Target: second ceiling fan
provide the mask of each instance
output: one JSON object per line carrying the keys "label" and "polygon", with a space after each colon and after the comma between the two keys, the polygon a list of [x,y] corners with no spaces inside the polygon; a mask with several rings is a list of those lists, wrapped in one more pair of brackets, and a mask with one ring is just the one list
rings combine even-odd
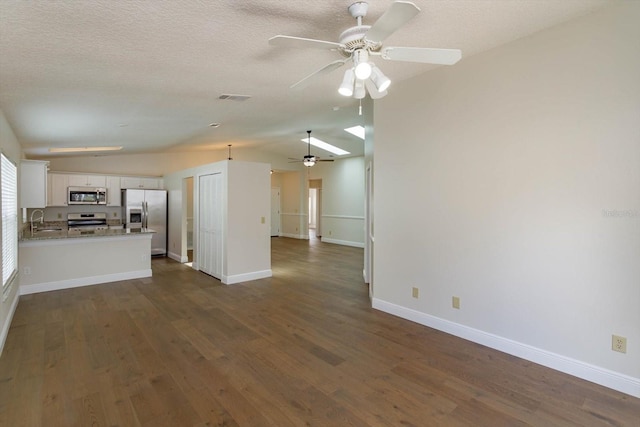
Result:
{"label": "second ceiling fan", "polygon": [[368,91],[372,99],[381,98],[387,94],[386,90],[391,82],[371,60],[372,57],[379,57],[385,60],[424,63],[444,65],[453,65],[461,59],[461,51],[457,49],[445,49],[410,47],[383,47],[383,41],[419,13],[420,9],[413,3],[406,1],[395,1],[385,13],[371,26],[362,25],[362,18],[367,15],[368,3],[363,1],[352,3],[348,10],[352,17],[356,19],[357,25],[342,32],[338,42],[325,41],[284,35],[278,35],[268,39],[271,45],[285,47],[326,49],[339,52],[344,58],[329,63],[291,86],[292,89],[300,89],[306,86],[316,78],[332,71],[351,61],[353,65],[346,71],[338,92],[342,95],[363,99]]}
{"label": "second ceiling fan", "polygon": [[307,130],[308,138],[307,144],[308,146],[308,151],[307,155],[303,156],[303,160],[292,158],[288,159],[291,160],[291,163],[296,162],[303,162],[304,166],[310,167],[314,166],[316,162],[333,162],[333,159],[321,159],[319,156],[311,155],[310,151],[311,141],[311,130]]}

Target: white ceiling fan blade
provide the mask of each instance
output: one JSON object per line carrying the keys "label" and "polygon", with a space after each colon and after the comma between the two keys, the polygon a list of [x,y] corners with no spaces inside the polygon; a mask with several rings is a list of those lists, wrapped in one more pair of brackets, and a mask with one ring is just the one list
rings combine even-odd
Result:
{"label": "white ceiling fan blade", "polygon": [[383,97],[387,95],[387,91],[386,90],[381,92],[379,91],[378,90],[374,83],[369,79],[368,79],[366,80],[365,81],[365,85],[368,92],[371,98],[375,100]]}
{"label": "white ceiling fan blade", "polygon": [[382,58],[387,60],[396,61],[416,62],[425,63],[447,65],[452,65],[459,61],[462,55],[460,49],[447,49],[425,48],[401,47],[387,47],[382,50],[381,53]]}
{"label": "white ceiling fan blade", "polygon": [[421,11],[414,3],[403,1],[395,1],[390,7],[372,26],[367,32],[364,37],[367,40],[374,43],[382,42],[384,40],[401,27]]}
{"label": "white ceiling fan blade", "polygon": [[333,62],[328,64],[316,71],[307,76],[291,86],[289,87],[292,89],[301,89],[307,87],[313,80],[313,79],[322,75],[327,74],[336,69],[342,66],[348,59],[343,60],[337,60]]}
{"label": "white ceiling fan blade", "polygon": [[339,43],[305,38],[281,35],[277,35],[269,39],[269,44],[274,46],[298,48],[310,48],[334,50],[344,46]]}

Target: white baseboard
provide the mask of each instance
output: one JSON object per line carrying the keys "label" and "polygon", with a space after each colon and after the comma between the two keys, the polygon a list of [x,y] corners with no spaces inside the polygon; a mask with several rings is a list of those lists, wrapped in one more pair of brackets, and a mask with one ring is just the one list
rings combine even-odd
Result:
{"label": "white baseboard", "polygon": [[152,276],[152,269],[146,269],[144,270],[134,271],[121,273],[117,273],[74,279],[63,280],[51,282],[38,283],[29,285],[20,285],[20,295],[24,295],[37,293],[86,286],[118,281],[149,277]]}
{"label": "white baseboard", "polygon": [[518,357],[603,386],[640,398],[640,378],[636,378],[541,349],[450,321],[375,298],[373,298],[372,303],[373,308],[450,334]]}
{"label": "white baseboard", "polygon": [[18,291],[15,296],[7,315],[1,332],[0,333],[0,355],[2,354],[4,346],[12,321],[16,309],[18,304],[20,292]]}
{"label": "white baseboard", "polygon": [[231,284],[239,283],[263,278],[272,277],[272,269],[267,269],[269,270],[265,270],[247,273],[229,276],[223,275],[221,282],[228,285]]}
{"label": "white baseboard", "polygon": [[295,234],[285,233],[281,233],[281,237],[293,238],[296,239],[309,240],[309,237],[307,233],[307,235],[301,234]]}
{"label": "white baseboard", "polygon": [[363,248],[364,248],[364,243],[341,240],[328,238],[324,237],[321,237],[321,241],[324,243],[328,243],[341,245],[354,247]]}
{"label": "white baseboard", "polygon": [[171,252],[167,252],[167,256],[172,259],[178,262],[183,263],[184,263],[188,262],[188,258],[187,256],[183,256],[180,254],[175,253]]}

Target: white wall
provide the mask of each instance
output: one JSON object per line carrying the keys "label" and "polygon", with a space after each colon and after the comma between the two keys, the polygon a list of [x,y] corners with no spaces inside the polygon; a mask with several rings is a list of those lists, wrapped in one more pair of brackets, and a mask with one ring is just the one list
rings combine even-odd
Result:
{"label": "white wall", "polygon": [[364,157],[355,157],[336,160],[334,162],[318,163],[309,170],[308,179],[322,179],[322,241],[360,247],[364,247]]}
{"label": "white wall", "polygon": [[268,272],[266,276],[271,276],[271,243],[270,239],[271,211],[270,206],[271,198],[269,174],[270,170],[270,165],[263,163],[240,162],[235,160],[228,163],[228,180],[227,199],[228,203],[227,222],[227,277],[240,277],[248,273],[261,272]]}
{"label": "white wall", "polygon": [[[19,275],[10,286],[12,286],[1,296],[0,305],[0,354],[1,354],[8,332],[12,317],[18,302],[19,296]],[[5,156],[18,165],[22,156],[21,147],[16,137],[8,123],[2,110],[0,110],[0,149]],[[0,227],[0,239],[2,231]],[[18,180],[20,175],[18,169]]]}
{"label": "white wall", "polygon": [[287,172],[285,173],[278,173],[278,181],[280,182],[281,196],[281,235],[285,237],[304,239],[308,239],[308,212],[307,200],[308,184],[306,178],[306,173],[294,172]]}
{"label": "white wall", "polygon": [[[401,315],[640,397],[640,85],[640,2],[628,2],[540,33],[396,85],[375,107],[375,307]],[[628,337],[627,354],[611,351],[611,334]],[[461,297],[461,309],[453,309],[451,300],[453,295]],[[412,298],[411,287],[419,287],[419,299]]]}

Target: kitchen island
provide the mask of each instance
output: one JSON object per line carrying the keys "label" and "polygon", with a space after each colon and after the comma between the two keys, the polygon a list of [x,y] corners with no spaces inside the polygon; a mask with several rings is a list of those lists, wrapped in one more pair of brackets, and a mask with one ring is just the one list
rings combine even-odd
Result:
{"label": "kitchen island", "polygon": [[19,257],[20,291],[21,295],[138,278],[151,277],[151,237],[155,231],[148,229],[111,229],[79,232],[65,229],[48,229],[32,233],[27,230],[19,241]]}

